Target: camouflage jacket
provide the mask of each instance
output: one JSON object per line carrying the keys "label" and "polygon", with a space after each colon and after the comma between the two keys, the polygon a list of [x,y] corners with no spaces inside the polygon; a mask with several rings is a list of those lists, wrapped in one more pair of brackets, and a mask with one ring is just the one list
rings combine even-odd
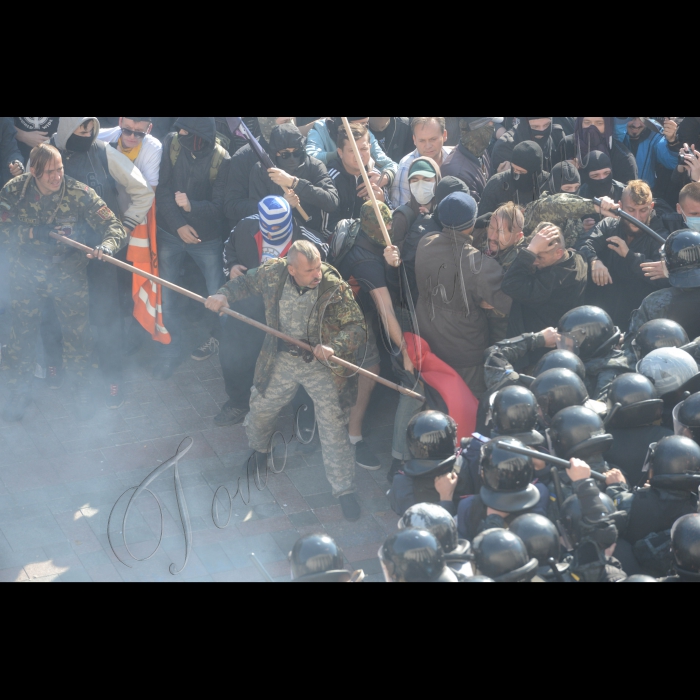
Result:
{"label": "camouflage jacket", "polygon": [[33,253],[36,258],[49,260],[58,253],[64,253],[64,247],[55,241],[43,242],[33,238],[33,230],[35,226],[49,225],[69,231],[67,236],[81,242],[80,233],[86,224],[102,236],[103,244],[115,254],[127,241],[127,234],[122,224],[95,191],[69,177],[64,178],[62,189],[54,195],[42,196],[36,186],[32,175],[28,173],[8,182],[0,194],[0,245],[8,248],[11,256],[19,256],[26,252]]}
{"label": "camouflage jacket", "polygon": [[526,208],[524,232],[526,237],[530,237],[540,223],[549,222],[561,228],[565,236],[567,248],[577,249],[585,237],[582,219],[596,215],[595,205],[592,201],[570,193],[562,193],[554,195],[546,194],[538,200],[529,204]]}
{"label": "camouflage jacket", "polygon": [[[313,346],[323,343],[335,351],[336,356],[349,362],[356,363],[356,351],[367,339],[365,322],[361,311],[354,298],[351,288],[333,267],[324,263],[322,280],[319,290],[319,298],[309,323],[309,337],[301,339]],[[262,295],[265,306],[267,326],[279,331],[279,302],[288,279],[287,260],[274,259],[242,276],[228,282],[218,293],[227,297],[230,307],[236,302],[251,296]],[[256,389],[264,396],[278,350],[278,338],[268,334],[257,363],[254,382]],[[353,407],[357,397],[357,386],[356,375],[335,365],[333,371],[342,409]]]}

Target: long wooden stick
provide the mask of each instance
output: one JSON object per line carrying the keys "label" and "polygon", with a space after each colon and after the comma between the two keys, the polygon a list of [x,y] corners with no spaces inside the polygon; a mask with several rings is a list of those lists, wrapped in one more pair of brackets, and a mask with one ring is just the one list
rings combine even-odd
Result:
{"label": "long wooden stick", "polygon": [[[131,265],[109,256],[105,256],[103,260],[140,277],[144,278],[203,304],[206,304],[207,299],[193,292],[150,274],[137,269]],[[424,402],[425,397],[387,380],[364,369],[333,355],[329,361],[341,366],[410,397]],[[221,313],[236,319],[281,339],[286,342],[313,353],[313,349],[310,345],[247,317],[228,308],[223,308]],[[92,248],[55,233],[51,232],[49,235],[56,240],[64,244],[90,254],[95,253]]]}
{"label": "long wooden stick", "polygon": [[358,146],[352,134],[350,124],[347,117],[341,117],[349,140],[351,144],[367,190],[368,195],[372,203],[385,240],[386,246],[389,247],[393,245],[390,237],[380,209],[379,204],[373,191],[369,177],[362,161]]}

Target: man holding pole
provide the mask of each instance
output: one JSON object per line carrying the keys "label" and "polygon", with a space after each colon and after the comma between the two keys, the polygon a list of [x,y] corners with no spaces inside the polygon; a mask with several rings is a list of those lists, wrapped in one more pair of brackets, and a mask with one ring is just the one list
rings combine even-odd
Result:
{"label": "man holding pole", "polygon": [[261,468],[267,461],[279,413],[293,398],[301,384],[314,402],[327,477],[348,521],[358,521],[360,508],[354,495],[355,455],[347,430],[350,409],[355,405],[357,397],[357,380],[351,373],[330,365],[329,358],[335,356],[351,361],[355,360],[357,350],[366,340],[366,329],[361,311],[354,299],[351,288],[331,266],[322,263],[318,248],[306,241],[296,241],[290,250],[287,258],[271,260],[244,276],[238,276],[206,301],[207,309],[217,313],[248,297],[262,295],[268,326],[314,347],[313,355],[270,335],[266,337],[257,365],[246,428],[250,446],[255,452],[256,462]]}
{"label": "man holding pole", "polygon": [[12,333],[8,355],[15,371],[10,381],[11,394],[2,414],[4,421],[21,422],[30,403],[31,382],[35,366],[35,347],[41,319],[41,309],[45,300],[53,298],[60,319],[64,342],[64,357],[76,376],[77,418],[85,421],[90,415],[87,373],[89,366],[90,349],[88,321],[87,259],[71,248],[58,246],[49,234],[57,231],[68,238],[85,233],[86,224],[96,232],[102,243],[89,257],[101,259],[104,255],[113,256],[126,243],[127,235],[123,226],[114,214],[92,189],[64,175],[63,161],[58,150],[47,144],[41,144],[32,150],[30,172],[9,182],[0,195],[0,254],[10,258],[10,281],[12,300]]}

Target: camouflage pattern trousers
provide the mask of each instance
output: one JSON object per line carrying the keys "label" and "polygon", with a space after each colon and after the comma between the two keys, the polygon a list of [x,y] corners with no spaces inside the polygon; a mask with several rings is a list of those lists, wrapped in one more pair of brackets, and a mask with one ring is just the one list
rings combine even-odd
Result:
{"label": "camouflage pattern trousers", "polygon": [[36,342],[40,331],[43,305],[47,299],[53,299],[62,330],[66,369],[82,377],[86,376],[92,344],[88,322],[88,311],[87,260],[79,254],[71,254],[60,262],[52,263],[42,259],[23,258],[12,261],[10,269],[10,285],[12,326],[8,354],[13,375],[8,382],[12,386],[29,389],[35,369]]}
{"label": "camouflage pattern trousers", "polygon": [[350,442],[347,427],[350,415],[340,408],[337,389],[330,370],[317,361],[308,364],[301,358],[295,358],[287,353],[279,352],[276,357],[269,384],[264,397],[253,387],[250,405],[250,413],[246,420],[246,429],[250,448],[263,453],[270,453],[271,440],[276,430],[277,419],[281,410],[292,401],[300,385],[305,389],[314,403],[326,474],[335,498],[355,492],[355,449]]}

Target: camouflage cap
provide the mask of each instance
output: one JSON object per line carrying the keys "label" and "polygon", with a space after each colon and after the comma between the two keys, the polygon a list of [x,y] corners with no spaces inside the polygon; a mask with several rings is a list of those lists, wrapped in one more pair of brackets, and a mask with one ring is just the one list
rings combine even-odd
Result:
{"label": "camouflage cap", "polygon": [[[363,206],[361,210],[361,227],[365,234],[374,242],[384,247],[386,244],[379,221],[378,220],[372,202],[368,201]],[[383,202],[379,202],[379,207],[382,213],[382,217],[389,233],[390,238],[392,238],[392,213],[388,206]]]}

